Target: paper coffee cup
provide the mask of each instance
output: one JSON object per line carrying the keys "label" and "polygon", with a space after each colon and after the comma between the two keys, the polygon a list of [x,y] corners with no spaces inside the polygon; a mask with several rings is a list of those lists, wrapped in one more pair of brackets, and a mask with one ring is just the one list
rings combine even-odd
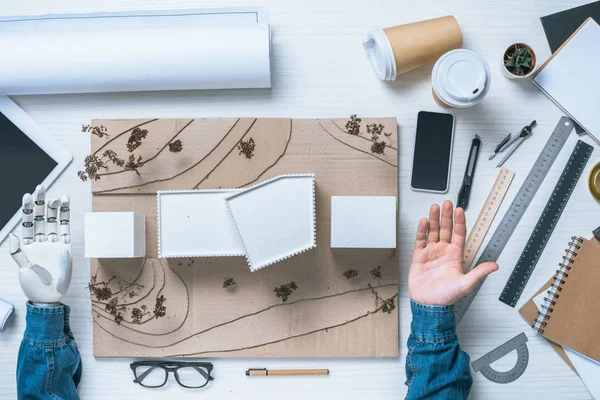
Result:
{"label": "paper coffee cup", "polygon": [[461,108],[465,108],[470,107],[480,102],[485,96],[489,90],[491,83],[491,73],[487,62],[479,55],[472,51],[464,49],[458,49],[449,52],[440,57],[434,66],[432,73],[432,85],[433,96],[437,103],[444,107]]}
{"label": "paper coffee cup", "polygon": [[434,19],[370,31],[363,42],[363,47],[370,59],[379,78],[387,81],[394,80],[400,75],[414,69],[435,61],[446,52],[462,47],[462,34],[457,21],[452,15]]}

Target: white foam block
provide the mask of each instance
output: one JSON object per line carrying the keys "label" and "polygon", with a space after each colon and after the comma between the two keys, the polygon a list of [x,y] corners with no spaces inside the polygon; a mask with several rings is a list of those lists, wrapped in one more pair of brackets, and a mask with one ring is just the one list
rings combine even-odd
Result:
{"label": "white foam block", "polygon": [[332,196],[331,201],[331,248],[396,248],[396,196]]}
{"label": "white foam block", "polygon": [[228,189],[224,190],[167,191],[157,191],[158,223],[158,241],[159,257],[171,258],[184,257],[240,256],[245,255],[244,249],[229,215],[225,204],[224,197],[239,192],[235,189]]}
{"label": "white foam block", "polygon": [[85,242],[85,258],[137,258],[146,256],[145,239],[145,215],[133,212],[93,212],[85,214],[84,220]]}
{"label": "white foam block", "polygon": [[315,222],[314,183],[314,174],[305,174],[301,175],[282,175],[226,197],[226,203],[245,249],[247,259],[251,270],[255,271],[262,268],[312,248],[316,246]]}

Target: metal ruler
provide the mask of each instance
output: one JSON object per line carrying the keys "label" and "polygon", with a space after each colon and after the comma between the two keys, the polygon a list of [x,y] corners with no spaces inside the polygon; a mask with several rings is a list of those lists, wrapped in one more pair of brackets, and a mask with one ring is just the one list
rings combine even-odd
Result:
{"label": "metal ruler", "polygon": [[554,230],[581,175],[594,149],[593,147],[580,140],[576,144],[566,165],[528,241],[499,298],[500,301],[512,307],[516,305],[536,265]]}
{"label": "metal ruler", "polygon": [[[568,138],[574,126],[574,122],[567,117],[561,117],[558,123],[522,185],[516,196],[492,237],[475,265],[491,261],[496,262],[525,212]],[[457,325],[459,323],[483,284],[485,279],[478,283],[470,294],[458,300],[454,306],[454,311]]]}
{"label": "metal ruler", "polygon": [[[525,371],[528,364],[529,358],[528,348],[526,344],[528,340],[527,336],[523,332],[512,339],[501,345],[472,363],[471,365],[475,372],[479,372],[490,381],[497,383],[504,384],[512,382],[519,378]],[[490,365],[508,354],[516,350],[518,359],[514,367],[508,371],[498,371],[492,368]]]}
{"label": "metal ruler", "polygon": [[468,271],[474,260],[489,229],[506,194],[515,175],[515,173],[507,169],[502,168],[499,173],[470,233],[466,241],[463,257],[463,271]]}

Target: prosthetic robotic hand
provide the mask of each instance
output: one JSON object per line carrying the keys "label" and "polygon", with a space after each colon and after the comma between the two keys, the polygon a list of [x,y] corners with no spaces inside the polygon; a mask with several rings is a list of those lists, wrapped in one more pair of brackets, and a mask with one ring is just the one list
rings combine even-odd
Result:
{"label": "prosthetic robotic hand", "polygon": [[38,185],[33,195],[27,193],[23,197],[21,239],[10,233],[9,244],[9,252],[19,267],[19,279],[22,290],[32,303],[58,304],[67,291],[71,280],[72,268],[72,253],[70,235],[70,204],[68,196],[63,196],[59,199],[52,199],[48,201],[46,206],[44,187]]}

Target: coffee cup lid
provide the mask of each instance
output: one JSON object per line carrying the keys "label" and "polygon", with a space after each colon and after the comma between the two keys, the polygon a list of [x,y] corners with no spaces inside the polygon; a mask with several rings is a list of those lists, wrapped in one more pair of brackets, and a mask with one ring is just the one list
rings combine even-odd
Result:
{"label": "coffee cup lid", "polygon": [[432,74],[434,89],[439,98],[450,105],[456,107],[467,107],[474,104],[488,92],[491,79],[491,74],[488,65],[484,59],[476,53],[465,49],[458,49],[449,52],[442,56],[436,63]]}

